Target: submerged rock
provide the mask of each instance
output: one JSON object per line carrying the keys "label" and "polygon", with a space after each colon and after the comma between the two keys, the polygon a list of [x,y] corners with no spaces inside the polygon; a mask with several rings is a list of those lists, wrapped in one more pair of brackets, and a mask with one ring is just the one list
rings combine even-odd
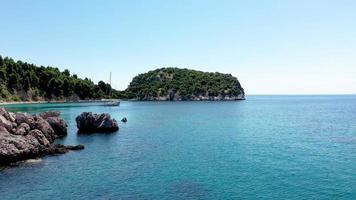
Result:
{"label": "submerged rock", "polygon": [[46,154],[48,155],[63,154],[69,152],[71,150],[80,150],[84,149],[84,145],[81,144],[73,146],[67,146],[60,144],[53,144],[46,149]]}
{"label": "submerged rock", "polygon": [[32,158],[36,158],[44,155],[65,153],[71,150],[83,149],[84,145],[70,146],[66,146],[53,143],[56,138],[64,136],[67,134],[67,125],[64,120],[59,117],[60,112],[51,112],[41,113],[37,115],[32,115],[25,113],[18,113],[16,114],[7,112],[4,108],[0,108],[0,165],[7,165],[19,161]]}
{"label": "submerged rock", "polygon": [[76,119],[77,126],[80,132],[88,133],[97,132],[114,132],[119,130],[118,124],[116,120],[112,118],[111,118],[110,114],[106,113],[98,114],[94,114],[90,112],[84,112],[77,116]]}
{"label": "submerged rock", "polygon": [[75,146],[68,145],[70,146],[66,146],[65,145],[66,149],[71,150],[81,150],[85,148],[84,145],[80,144],[78,145],[73,145]]}

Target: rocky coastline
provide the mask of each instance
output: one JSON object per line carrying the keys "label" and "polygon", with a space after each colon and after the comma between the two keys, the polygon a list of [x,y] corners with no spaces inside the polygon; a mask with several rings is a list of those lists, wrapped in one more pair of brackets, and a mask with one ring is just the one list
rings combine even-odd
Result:
{"label": "rocky coastline", "polygon": [[47,155],[62,154],[72,150],[84,149],[84,145],[68,146],[54,143],[55,139],[67,135],[67,123],[60,117],[60,113],[53,111],[45,112],[35,115],[31,115],[27,113],[16,113],[9,112],[4,108],[0,108],[0,166],[7,165],[20,161],[28,159],[41,157]]}

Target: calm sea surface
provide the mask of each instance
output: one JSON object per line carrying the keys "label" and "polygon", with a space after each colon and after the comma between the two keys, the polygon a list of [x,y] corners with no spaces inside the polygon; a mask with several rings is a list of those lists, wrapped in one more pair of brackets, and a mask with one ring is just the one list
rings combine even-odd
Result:
{"label": "calm sea surface", "polygon": [[[19,166],[0,170],[0,199],[174,199],[356,199],[356,96],[248,96],[246,101],[228,102],[122,102],[120,107],[106,107],[93,104],[62,104],[16,105],[6,106],[12,111],[24,111],[34,113],[49,110],[60,110],[64,119],[69,123],[69,135],[57,142],[65,144],[85,144],[85,150],[71,152],[65,155],[44,157],[40,162],[27,162]],[[120,124],[119,132],[111,134],[78,135],[76,131],[75,117],[83,111],[108,112],[119,121],[123,116],[128,118],[128,124]]]}

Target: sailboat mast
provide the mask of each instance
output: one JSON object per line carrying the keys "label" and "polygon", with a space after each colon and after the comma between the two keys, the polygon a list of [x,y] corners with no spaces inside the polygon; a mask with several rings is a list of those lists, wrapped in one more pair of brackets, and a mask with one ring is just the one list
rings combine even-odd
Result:
{"label": "sailboat mast", "polygon": [[110,74],[109,79],[109,83],[111,86],[111,71]]}
{"label": "sailboat mast", "polygon": [[110,73],[109,79],[110,89],[109,96],[111,99],[112,95],[112,91],[111,80],[111,70]]}

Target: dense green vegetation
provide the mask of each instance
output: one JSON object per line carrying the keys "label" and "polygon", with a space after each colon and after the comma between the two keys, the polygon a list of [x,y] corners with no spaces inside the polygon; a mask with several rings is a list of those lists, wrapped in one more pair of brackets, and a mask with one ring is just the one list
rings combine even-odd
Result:
{"label": "dense green vegetation", "polygon": [[154,70],[134,77],[128,88],[124,91],[118,91],[111,88],[110,84],[100,81],[96,84],[88,78],[80,79],[76,74],[72,74],[67,70],[61,71],[57,68],[51,67],[38,66],[6,57],[4,58],[0,56],[0,101],[28,101],[51,100],[65,100],[73,101],[81,99],[92,99],[113,98],[145,100],[199,100],[244,99],[244,91],[236,77],[229,74],[203,72],[194,70],[174,68],[163,68]]}
{"label": "dense green vegetation", "polygon": [[218,97],[221,99],[225,99],[237,97],[244,98],[244,91],[236,77],[233,77],[231,74],[213,73],[204,72],[193,70],[174,68],[162,68],[135,76],[126,91],[127,96],[130,98],[135,98],[139,100],[193,100],[205,98],[206,99],[212,99],[212,97]]}
{"label": "dense green vegetation", "polygon": [[15,62],[13,59],[6,57],[4,58],[0,56],[0,101],[27,101],[50,100],[68,100],[89,99],[112,98],[117,98],[122,97],[121,92],[112,89],[110,85],[100,80],[98,84],[94,84],[89,78],[81,79],[75,74],[71,75],[69,70],[60,71],[58,68],[52,67],[37,66],[35,65],[20,61]]}

